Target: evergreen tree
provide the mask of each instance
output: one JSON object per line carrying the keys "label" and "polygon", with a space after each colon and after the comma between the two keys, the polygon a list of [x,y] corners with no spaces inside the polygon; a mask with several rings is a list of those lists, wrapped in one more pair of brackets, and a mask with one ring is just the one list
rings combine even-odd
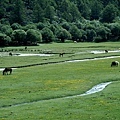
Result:
{"label": "evergreen tree", "polygon": [[6,14],[6,6],[7,0],[0,0],[0,19],[4,18]]}
{"label": "evergreen tree", "polygon": [[11,23],[15,23],[15,22],[20,24],[24,24],[25,20],[25,9],[24,2],[21,0],[15,0],[14,3],[14,9],[11,11],[10,20]]}
{"label": "evergreen tree", "polygon": [[71,20],[71,22],[74,22],[80,19],[81,17],[81,15],[76,5],[72,3],[71,2],[70,9],[70,13],[72,17]]}
{"label": "evergreen tree", "polygon": [[97,0],[95,0],[91,2],[91,20],[95,19],[99,19],[100,14],[103,8],[103,7],[102,3]]}
{"label": "evergreen tree", "polygon": [[82,16],[86,19],[90,19],[91,10],[90,7],[90,2],[87,0],[77,0],[77,5],[80,12]]}
{"label": "evergreen tree", "polygon": [[52,6],[48,5],[45,10],[44,12],[45,16],[45,18],[49,19],[51,23],[54,19],[55,13],[55,8]]}
{"label": "evergreen tree", "polygon": [[37,1],[35,2],[36,4],[35,3],[33,11],[34,15],[34,21],[38,23],[39,22],[43,20],[43,11],[42,7],[38,4],[37,5]]}
{"label": "evergreen tree", "polygon": [[71,21],[72,17],[70,13],[70,1],[68,0],[63,0],[60,4],[59,9],[60,13],[60,17],[68,21]]}
{"label": "evergreen tree", "polygon": [[104,9],[101,17],[101,21],[104,22],[109,22],[107,23],[113,22],[113,21],[118,15],[118,9],[112,4],[107,5]]}
{"label": "evergreen tree", "polygon": [[69,30],[71,34],[72,38],[72,40],[76,41],[80,41],[81,37],[82,37],[82,33],[81,32],[77,27],[76,25],[72,25],[70,28],[70,30]]}

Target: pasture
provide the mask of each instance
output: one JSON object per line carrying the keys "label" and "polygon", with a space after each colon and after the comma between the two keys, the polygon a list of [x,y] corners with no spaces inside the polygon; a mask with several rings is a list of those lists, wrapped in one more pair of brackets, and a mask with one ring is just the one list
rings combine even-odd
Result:
{"label": "pasture", "polygon": [[[119,50],[120,46],[118,42],[112,43],[106,43],[63,43],[43,44],[39,46],[32,46],[27,48],[30,50],[24,51],[18,51],[18,49],[24,49],[24,47],[13,47],[1,48],[7,51],[13,49],[12,53],[35,53],[33,54],[44,53],[51,54],[51,56],[18,56],[10,56],[5,52],[1,52],[0,63],[0,68],[8,67],[12,67],[21,66],[20,68],[14,69],[12,75],[2,75],[2,70],[0,76],[0,120],[34,120],[32,119],[39,120],[89,120],[87,119],[96,120],[119,120],[120,116],[119,114],[120,108],[119,104],[120,98],[120,67],[110,67],[112,61],[120,61],[120,58],[112,58],[108,59],[92,60],[92,58],[102,58],[108,56],[119,56],[120,52],[109,52]],[[66,98],[64,97],[79,95],[85,92],[90,89],[94,86],[100,83],[104,83],[105,82],[112,82],[112,84],[108,85],[103,91],[93,94],[85,96]],[[87,61],[75,62],[66,62],[78,59],[91,59]],[[103,53],[95,54],[91,53],[91,51],[103,51]],[[59,57],[59,53],[65,52],[64,57]],[[109,53],[104,53],[105,48]],[[29,67],[30,64],[34,65]],[[41,63],[45,63],[42,66]],[[6,54],[6,56],[3,55]]]}

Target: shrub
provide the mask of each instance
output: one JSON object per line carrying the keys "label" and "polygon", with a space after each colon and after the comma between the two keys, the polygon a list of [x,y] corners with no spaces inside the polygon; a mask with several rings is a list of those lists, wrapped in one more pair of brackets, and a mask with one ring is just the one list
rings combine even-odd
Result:
{"label": "shrub", "polygon": [[20,29],[21,29],[22,26],[21,25],[17,23],[13,23],[11,26],[13,30]]}
{"label": "shrub", "polygon": [[9,36],[11,35],[13,31],[10,25],[2,25],[1,30],[1,32]]}
{"label": "shrub", "polygon": [[4,46],[9,45],[10,41],[11,43],[11,38],[5,34],[1,33],[0,34],[0,46]]}
{"label": "shrub", "polygon": [[32,45],[36,45],[38,43],[36,42],[41,42],[42,40],[42,36],[40,32],[36,30],[32,29],[28,29],[30,30],[27,30],[27,38],[26,36],[27,42],[28,42]]}
{"label": "shrub", "polygon": [[49,43],[53,41],[55,37],[53,33],[49,28],[45,27],[46,28],[43,28],[41,32],[42,34],[42,42],[47,43]]}
{"label": "shrub", "polygon": [[72,37],[72,40],[76,41],[80,41],[81,37],[82,37],[82,33],[81,33],[80,29],[77,29],[79,28],[75,25],[73,25],[69,28],[71,29],[69,30]]}
{"label": "shrub", "polygon": [[103,40],[101,36],[96,36],[98,37],[94,37],[94,42],[99,43],[99,42],[103,42]]}
{"label": "shrub", "polygon": [[13,44],[18,45],[24,45],[26,41],[26,35],[27,35],[25,31],[20,29],[16,29],[18,30],[14,30],[12,33],[12,40]]}
{"label": "shrub", "polygon": [[62,29],[58,30],[57,34],[57,38],[61,40],[61,42],[65,42],[65,39],[71,39],[71,35],[66,29],[60,28]]}

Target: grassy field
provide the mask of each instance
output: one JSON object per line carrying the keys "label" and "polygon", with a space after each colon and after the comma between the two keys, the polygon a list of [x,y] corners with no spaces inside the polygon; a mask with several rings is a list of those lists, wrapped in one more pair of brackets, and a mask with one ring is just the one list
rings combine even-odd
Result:
{"label": "grassy field", "polygon": [[[15,53],[42,53],[50,51],[50,54],[54,54],[52,56],[48,57],[29,56],[25,57],[15,56],[2,56],[0,59],[0,67],[10,66],[13,67],[18,66],[22,66],[39,63],[59,62],[55,64],[49,64],[27,67],[19,68],[13,70],[13,74],[4,76],[3,76],[1,72],[0,79],[0,120],[68,120],[89,120],[87,119],[96,120],[119,120],[120,116],[119,112],[120,108],[119,104],[120,104],[120,68],[118,67],[110,67],[111,62],[114,60],[120,61],[120,58],[105,59],[89,61],[75,62],[70,63],[68,62],[60,62],[70,60],[100,57],[111,56],[118,56],[120,53],[118,52],[111,52],[99,54],[92,54],[90,51],[98,50],[103,51],[106,49],[110,51],[119,50],[120,46],[118,42],[114,43],[69,43],[59,44],[55,43],[51,44],[43,44],[39,46],[32,46],[27,48],[30,50],[24,51],[18,51],[20,49],[24,49],[24,47],[15,47],[1,48],[5,50],[18,49],[12,52]],[[72,96],[81,94],[92,88],[94,86],[100,83],[109,82],[109,81],[113,83],[109,85],[102,91],[91,95],[78,97],[64,98],[67,96]],[[66,54],[62,57],[59,57],[59,52],[63,52]],[[2,55],[5,52],[1,52]]]}

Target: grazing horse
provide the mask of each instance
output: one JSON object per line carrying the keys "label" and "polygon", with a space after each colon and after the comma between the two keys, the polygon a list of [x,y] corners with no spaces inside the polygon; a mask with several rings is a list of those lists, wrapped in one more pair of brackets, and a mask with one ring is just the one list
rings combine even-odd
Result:
{"label": "grazing horse", "polygon": [[105,53],[108,53],[108,50],[105,50]]}
{"label": "grazing horse", "polygon": [[59,53],[59,57],[63,57],[63,54],[65,53]]}
{"label": "grazing horse", "polygon": [[8,75],[8,71],[10,75],[12,72],[12,68],[5,68],[3,71],[3,75]]}
{"label": "grazing horse", "polygon": [[118,61],[114,61],[111,63],[111,67],[115,66],[118,67],[119,66],[119,62]]}
{"label": "grazing horse", "polygon": [[10,51],[9,56],[12,56],[12,53]]}
{"label": "grazing horse", "polygon": [[25,47],[25,50],[27,50],[27,47]]}

